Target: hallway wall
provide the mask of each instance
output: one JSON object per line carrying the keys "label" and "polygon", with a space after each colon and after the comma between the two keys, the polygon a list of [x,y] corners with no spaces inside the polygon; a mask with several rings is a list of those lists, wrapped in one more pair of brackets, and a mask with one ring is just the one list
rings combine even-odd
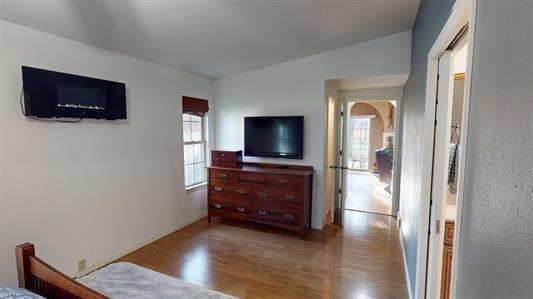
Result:
{"label": "hallway wall", "polygon": [[418,14],[413,28],[411,66],[411,73],[404,90],[402,158],[400,197],[400,211],[402,222],[401,232],[406,256],[410,286],[413,295],[415,290],[417,262],[418,230],[420,215],[420,201],[425,199],[421,198],[421,184],[423,140],[423,124],[425,108],[425,99],[427,68],[427,55],[449,15],[455,0],[423,0],[420,5]]}

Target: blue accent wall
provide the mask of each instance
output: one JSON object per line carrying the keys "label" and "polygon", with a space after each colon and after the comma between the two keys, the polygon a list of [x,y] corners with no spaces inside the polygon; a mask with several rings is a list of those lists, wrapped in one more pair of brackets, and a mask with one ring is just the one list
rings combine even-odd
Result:
{"label": "blue accent wall", "polygon": [[405,249],[411,293],[415,295],[416,270],[417,266],[418,226],[420,218],[420,200],[430,200],[420,195],[422,175],[423,129],[427,68],[427,55],[449,16],[455,0],[422,0],[419,7],[419,11],[414,24],[412,42],[411,73],[404,90],[403,142],[402,147],[402,166],[400,194],[400,209],[402,221],[402,227],[401,231]]}

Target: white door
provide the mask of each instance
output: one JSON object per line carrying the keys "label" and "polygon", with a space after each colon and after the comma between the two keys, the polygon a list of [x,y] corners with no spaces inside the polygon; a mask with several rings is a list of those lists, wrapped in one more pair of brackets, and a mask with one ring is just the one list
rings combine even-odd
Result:
{"label": "white door", "polygon": [[344,217],[344,186],[346,186],[346,178],[345,169],[347,169],[345,156],[346,150],[346,112],[346,105],[342,100],[337,100],[335,104],[335,147],[334,164],[328,167],[334,171],[334,202],[333,223],[339,226],[343,226],[344,222],[343,215]]}
{"label": "white door", "polygon": [[435,269],[435,271],[428,271],[427,290],[427,298],[439,298],[442,267],[443,241],[445,205],[446,200],[449,156],[450,133],[453,98],[453,57],[450,51],[446,51],[439,59],[437,98],[435,116],[435,123],[434,146],[432,180],[430,214],[430,228],[428,260],[427,269]]}

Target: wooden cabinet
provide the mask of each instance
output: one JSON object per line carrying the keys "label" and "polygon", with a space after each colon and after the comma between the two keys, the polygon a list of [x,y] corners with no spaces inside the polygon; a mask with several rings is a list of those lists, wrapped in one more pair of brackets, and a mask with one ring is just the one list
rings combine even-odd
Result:
{"label": "wooden cabinet", "polygon": [[283,228],[297,232],[303,237],[306,229],[310,227],[311,217],[312,179],[313,171],[312,167],[251,163],[246,163],[240,168],[234,168],[213,166],[208,168],[209,179],[208,184],[208,218],[210,222],[212,217],[217,216],[263,223]]}
{"label": "wooden cabinet", "polygon": [[242,166],[242,151],[230,151],[212,150],[211,153],[211,162],[212,166],[218,167],[233,168],[238,168]]}
{"label": "wooden cabinet", "polygon": [[443,255],[442,262],[441,290],[441,299],[446,299],[450,298],[451,271],[452,269],[452,260],[453,244],[454,228],[455,222],[448,220],[445,222],[444,237]]}

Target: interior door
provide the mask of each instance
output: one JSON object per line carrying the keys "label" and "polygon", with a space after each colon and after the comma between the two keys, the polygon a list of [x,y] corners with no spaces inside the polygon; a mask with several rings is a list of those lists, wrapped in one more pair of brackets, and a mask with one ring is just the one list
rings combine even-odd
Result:
{"label": "interior door", "polygon": [[326,149],[327,153],[326,155],[327,165],[332,167],[326,170],[326,200],[327,206],[326,211],[325,218],[328,223],[334,223],[334,199],[337,193],[334,188],[335,176],[336,172],[332,165],[335,165],[335,127],[336,115],[335,106],[336,98],[332,96],[328,96],[327,127],[327,144]]}
{"label": "interior door", "polygon": [[345,149],[345,121],[344,117],[345,105],[344,101],[338,99],[335,103],[335,145],[334,164],[328,167],[334,171],[334,201],[333,224],[340,226],[343,226],[344,222],[343,215],[344,217],[344,198],[345,174],[344,167],[345,161],[344,157]]}
{"label": "interior door", "polygon": [[444,240],[443,236],[444,232],[445,205],[447,194],[447,186],[449,154],[450,134],[453,98],[453,57],[450,51],[445,51],[439,60],[438,83],[435,117],[435,123],[433,157],[433,164],[430,213],[430,232],[428,248],[428,269],[437,269],[437,271],[428,271],[427,289],[427,298],[439,298],[440,294],[440,285],[442,268],[443,244]]}

